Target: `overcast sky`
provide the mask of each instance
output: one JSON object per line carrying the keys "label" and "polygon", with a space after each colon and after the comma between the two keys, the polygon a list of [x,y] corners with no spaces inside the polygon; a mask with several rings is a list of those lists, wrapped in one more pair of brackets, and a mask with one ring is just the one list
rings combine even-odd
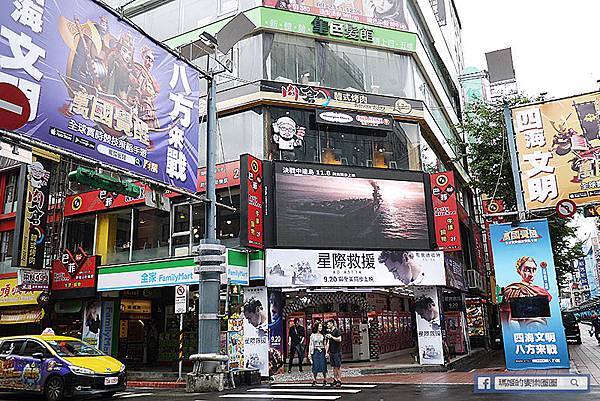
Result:
{"label": "overcast sky", "polygon": [[486,68],[484,53],[512,46],[517,81],[520,90],[532,96],[548,91],[548,96],[560,97],[597,90],[600,77],[600,51],[598,47],[598,29],[600,14],[600,0],[571,0],[566,2],[561,0],[455,0],[462,26],[462,36],[465,60],[465,66],[474,66],[482,69]]}

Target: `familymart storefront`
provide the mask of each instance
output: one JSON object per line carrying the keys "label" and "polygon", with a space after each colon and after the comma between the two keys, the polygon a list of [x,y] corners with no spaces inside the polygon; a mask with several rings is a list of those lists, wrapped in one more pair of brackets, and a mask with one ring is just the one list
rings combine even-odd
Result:
{"label": "familymart storefront", "polygon": [[[156,261],[105,266],[98,269],[98,291],[103,302],[112,301],[119,306],[116,311],[118,316],[115,320],[114,335],[111,341],[115,356],[130,366],[151,366],[176,367],[179,342],[179,315],[175,313],[175,287],[181,285],[188,286],[188,311],[183,317],[184,349],[184,361],[197,350],[197,320],[196,305],[199,297],[198,290],[198,275],[194,273],[194,257],[184,257]],[[250,265],[262,267],[262,258],[252,257],[253,261],[247,252],[231,249],[227,250],[227,274],[223,274],[222,283],[248,284],[250,275]],[[104,333],[100,333],[100,337],[104,337]]]}

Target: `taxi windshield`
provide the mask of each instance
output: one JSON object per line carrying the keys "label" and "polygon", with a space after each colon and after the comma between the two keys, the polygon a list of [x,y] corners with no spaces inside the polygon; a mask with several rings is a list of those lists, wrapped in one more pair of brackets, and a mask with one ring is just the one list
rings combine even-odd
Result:
{"label": "taxi windshield", "polygon": [[85,343],[81,341],[75,340],[61,340],[59,341],[46,341],[50,346],[59,356],[64,357],[76,357],[99,356],[103,355],[101,351],[96,348]]}

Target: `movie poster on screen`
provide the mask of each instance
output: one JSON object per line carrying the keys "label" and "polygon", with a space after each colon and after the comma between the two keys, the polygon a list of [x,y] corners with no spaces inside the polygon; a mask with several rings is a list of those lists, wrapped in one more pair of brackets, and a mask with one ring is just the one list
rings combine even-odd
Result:
{"label": "movie poster on screen", "polygon": [[387,287],[391,286],[446,285],[446,273],[444,265],[444,254],[440,251],[377,251],[317,250],[293,249],[266,249],[266,286],[271,287],[369,287],[376,286]]}
{"label": "movie poster on screen", "polygon": [[195,193],[198,171],[198,139],[200,80],[195,70],[140,33],[99,3],[91,0],[32,1],[30,6],[24,7],[21,1],[7,1],[0,17],[2,43],[0,47],[0,81],[15,85],[25,93],[31,104],[30,121],[16,132],[36,142],[46,143],[94,161],[114,166]]}
{"label": "movie poster on screen", "polygon": [[441,325],[441,317],[438,293],[438,288],[431,286],[419,286],[414,288],[415,304],[415,312],[418,338],[419,358],[421,364],[428,365],[444,365],[443,343]]}
{"label": "movie poster on screen", "polygon": [[299,12],[327,17],[344,19],[359,22],[395,29],[404,30],[408,29],[406,16],[408,12],[405,5],[405,0],[346,0],[342,1],[336,0],[314,0],[292,1],[270,0],[263,0],[263,5],[273,7]]}
{"label": "movie poster on screen", "polygon": [[432,249],[432,241],[429,229],[433,218],[430,209],[430,200],[426,195],[430,180],[422,173],[392,169],[355,167],[340,165],[323,165],[307,163],[274,162],[275,179],[276,242],[279,247],[317,248],[332,249],[338,248],[371,249]]}
{"label": "movie poster on screen", "polygon": [[246,368],[260,369],[261,376],[266,377],[269,375],[269,333],[267,287],[246,287],[244,290],[243,324],[244,334],[244,360]]}
{"label": "movie poster on screen", "polygon": [[497,284],[501,289],[499,302],[507,370],[569,368],[569,357],[561,315],[555,269],[547,220],[522,221],[516,226],[509,224],[495,224],[490,226],[490,230]]}

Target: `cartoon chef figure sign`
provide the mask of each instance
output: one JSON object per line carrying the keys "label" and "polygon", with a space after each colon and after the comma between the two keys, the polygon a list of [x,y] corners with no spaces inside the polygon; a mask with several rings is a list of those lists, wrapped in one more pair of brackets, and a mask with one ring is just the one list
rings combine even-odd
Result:
{"label": "cartoon chef figure sign", "polygon": [[293,119],[287,116],[279,118],[276,122],[273,123],[273,128],[274,132],[273,139],[278,146],[280,150],[292,150],[296,147],[301,146],[305,135],[305,128],[297,125]]}

